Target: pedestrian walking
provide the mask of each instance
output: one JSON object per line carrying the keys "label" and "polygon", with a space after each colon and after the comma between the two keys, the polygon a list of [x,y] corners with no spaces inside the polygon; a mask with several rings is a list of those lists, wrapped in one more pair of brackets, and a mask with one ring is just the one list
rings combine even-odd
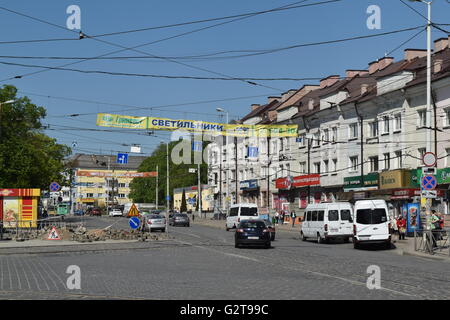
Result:
{"label": "pedestrian walking", "polygon": [[436,240],[438,239],[440,226],[440,219],[436,213],[436,211],[434,210],[432,210],[432,214],[430,219],[431,221],[429,228],[430,226],[432,236],[432,240],[433,248],[436,248],[437,246]]}
{"label": "pedestrian walking", "polygon": [[398,230],[399,236],[399,240],[405,240],[406,226],[406,219],[402,216],[404,215],[399,215],[397,220],[396,222]]}
{"label": "pedestrian walking", "polygon": [[291,214],[292,223],[292,227],[294,227],[295,223],[296,215],[295,211],[292,211]]}
{"label": "pedestrian walking", "polygon": [[280,215],[278,211],[278,209],[275,214],[275,218],[277,226],[279,223]]}

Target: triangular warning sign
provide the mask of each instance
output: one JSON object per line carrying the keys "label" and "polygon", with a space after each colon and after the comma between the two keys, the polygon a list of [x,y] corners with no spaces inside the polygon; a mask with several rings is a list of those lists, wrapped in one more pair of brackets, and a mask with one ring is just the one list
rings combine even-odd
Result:
{"label": "triangular warning sign", "polygon": [[132,207],[130,209],[128,213],[128,217],[136,217],[140,216],[140,213],[135,204],[132,204]]}
{"label": "triangular warning sign", "polygon": [[55,227],[52,227],[52,229],[49,234],[48,236],[48,240],[61,240],[61,239],[58,232],[57,231]]}

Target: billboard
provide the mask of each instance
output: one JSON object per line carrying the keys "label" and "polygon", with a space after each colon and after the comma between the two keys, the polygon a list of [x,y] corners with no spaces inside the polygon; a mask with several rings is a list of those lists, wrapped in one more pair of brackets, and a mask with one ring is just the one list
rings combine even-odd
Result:
{"label": "billboard", "polygon": [[191,132],[204,133],[214,135],[225,135],[241,137],[267,137],[268,135],[274,137],[297,137],[298,125],[256,125],[234,124],[225,124],[191,120],[170,119],[166,118],[146,117],[139,117],[99,113],[97,116],[97,126],[122,128],[129,129],[160,130],[166,130],[170,131],[179,130],[183,130]]}

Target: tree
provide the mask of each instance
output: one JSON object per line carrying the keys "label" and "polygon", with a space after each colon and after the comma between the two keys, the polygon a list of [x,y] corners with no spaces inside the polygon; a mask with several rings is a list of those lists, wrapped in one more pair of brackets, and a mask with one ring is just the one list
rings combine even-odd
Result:
{"label": "tree", "polygon": [[[159,167],[159,204],[166,203],[166,174],[167,170],[166,144],[162,143],[153,151],[151,156],[143,161],[138,169],[139,172],[146,172],[155,171],[157,166]],[[189,169],[198,166],[194,164],[181,164],[179,165],[175,164],[171,161],[169,161],[170,177],[169,192],[173,200],[173,189],[197,185],[197,174],[189,173]],[[134,178],[130,185],[130,192],[129,196],[135,203],[155,203],[156,183],[156,178]],[[207,164],[201,164],[201,171],[202,183],[207,183]],[[175,145],[179,143],[178,141],[173,141],[169,143],[169,153],[170,155]]]}
{"label": "tree", "polygon": [[182,200],[180,208],[180,212],[187,212],[187,208],[186,197],[185,191],[183,188],[182,199]]}
{"label": "tree", "polygon": [[63,174],[64,166],[63,161],[71,152],[70,148],[64,145],[57,144],[55,139],[49,137],[42,132],[44,128],[40,120],[46,117],[46,111],[44,107],[39,107],[32,103],[28,97],[17,98],[17,89],[13,86],[7,85],[0,89],[0,103],[14,99],[14,103],[0,105],[0,187],[7,188],[36,188],[47,189],[52,181],[64,184],[66,179]]}

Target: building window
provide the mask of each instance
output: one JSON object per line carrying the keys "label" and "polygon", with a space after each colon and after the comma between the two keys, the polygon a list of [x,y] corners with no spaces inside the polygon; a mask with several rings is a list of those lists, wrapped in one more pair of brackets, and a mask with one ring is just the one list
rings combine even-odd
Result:
{"label": "building window", "polygon": [[307,135],[304,134],[300,135],[299,140],[299,148],[305,147],[306,145],[306,136]]}
{"label": "building window", "polygon": [[445,109],[444,110],[444,115],[445,113],[444,120],[444,127],[446,127],[450,126],[450,107]]}
{"label": "building window", "polygon": [[333,127],[332,130],[332,141],[335,142],[338,140],[338,132],[337,127]]}
{"label": "building window", "polygon": [[118,197],[122,199],[127,197],[126,196],[125,194],[124,194],[119,194]]}
{"label": "building window", "polygon": [[337,165],[338,159],[336,158],[332,160],[333,165],[332,170],[334,172],[336,172],[338,168]]}
{"label": "building window", "polygon": [[358,125],[357,123],[353,123],[349,125],[349,139],[353,139],[358,138]]}
{"label": "building window", "polygon": [[389,116],[384,116],[383,119],[383,134],[386,134],[390,132],[390,121]]}
{"label": "building window", "polygon": [[355,171],[359,170],[358,169],[358,156],[352,156],[354,157],[350,157],[350,170],[349,170],[350,172]]}
{"label": "building window", "polygon": [[374,121],[374,122],[369,123],[369,131],[370,137],[377,137],[378,135],[378,121]]}
{"label": "building window", "polygon": [[448,149],[445,149],[446,153],[446,167],[449,167],[450,165],[450,148],[446,148]]}
{"label": "building window", "polygon": [[328,173],[329,171],[329,160],[324,160],[323,162],[324,164],[323,169],[323,173]]}
{"label": "building window", "polygon": [[418,127],[425,127],[426,125],[426,111],[425,109],[423,110],[419,110],[418,113]]}
{"label": "building window", "polygon": [[328,143],[330,142],[329,135],[329,129],[325,129],[323,130],[323,134],[322,138],[324,143]]}
{"label": "building window", "polygon": [[88,198],[93,198],[94,196],[94,194],[92,193],[87,193],[86,196]]}
{"label": "building window", "polygon": [[394,116],[394,131],[396,132],[401,131],[402,127],[401,114],[399,113],[395,115]]}
{"label": "building window", "polygon": [[314,162],[314,173],[319,174],[321,173],[321,167],[320,162],[316,162],[315,164]]}
{"label": "building window", "polygon": [[306,173],[306,162],[300,162],[300,173]]}
{"label": "building window", "polygon": [[284,142],[285,146],[285,150],[290,150],[290,147],[289,142],[290,142],[289,138],[283,138],[285,139]]}
{"label": "building window", "polygon": [[385,153],[384,155],[383,153],[384,161],[384,168],[385,170],[389,170],[390,168],[390,155],[389,153]]}
{"label": "building window", "polygon": [[422,166],[422,161],[423,157],[426,152],[426,148],[419,148],[418,151],[418,166]]}
{"label": "building window", "polygon": [[373,172],[378,172],[379,168],[379,164],[378,166],[379,160],[378,156],[372,156],[374,157],[369,157],[370,163],[370,171]]}
{"label": "building window", "polygon": [[320,145],[320,132],[317,132],[313,134],[313,147],[319,147]]}
{"label": "building window", "polygon": [[395,152],[396,162],[396,166],[397,168],[401,168],[403,167],[402,156],[402,151],[397,151]]}

